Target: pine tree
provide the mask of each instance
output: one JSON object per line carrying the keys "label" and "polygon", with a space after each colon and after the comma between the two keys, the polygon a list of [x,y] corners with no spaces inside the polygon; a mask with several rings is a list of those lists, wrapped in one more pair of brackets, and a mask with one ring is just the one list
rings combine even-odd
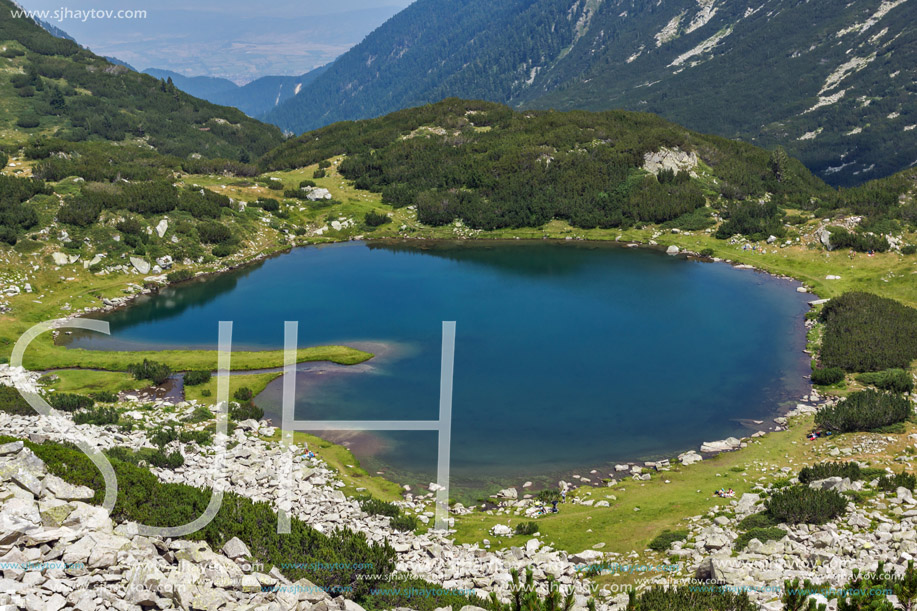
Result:
{"label": "pine tree", "polygon": [[789,158],[785,150],[781,147],[777,147],[773,152],[771,156],[770,163],[771,168],[778,182],[783,182],[786,176],[789,162]]}

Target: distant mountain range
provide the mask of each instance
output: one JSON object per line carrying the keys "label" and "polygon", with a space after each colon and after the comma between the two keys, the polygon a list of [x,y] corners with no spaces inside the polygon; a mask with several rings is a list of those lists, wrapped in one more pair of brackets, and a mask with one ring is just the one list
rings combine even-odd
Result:
{"label": "distant mountain range", "polygon": [[302,132],[340,120],[364,118],[453,96],[502,102],[518,108],[599,109],[623,108],[653,112],[692,128],[771,147],[780,144],[831,184],[846,185],[889,174],[917,163],[917,22],[917,0],[669,0],[662,2],[611,0],[418,0],[337,60],[309,86],[268,113],[265,118],[289,131]]}
{"label": "distant mountain range", "polygon": [[205,76],[189,77],[167,70],[149,69],[143,72],[155,77],[166,80],[171,78],[176,87],[185,92],[217,104],[236,107],[252,117],[261,117],[280,104],[290,99],[324,72],[329,66],[324,66],[299,76],[264,76],[241,87],[226,79]]}

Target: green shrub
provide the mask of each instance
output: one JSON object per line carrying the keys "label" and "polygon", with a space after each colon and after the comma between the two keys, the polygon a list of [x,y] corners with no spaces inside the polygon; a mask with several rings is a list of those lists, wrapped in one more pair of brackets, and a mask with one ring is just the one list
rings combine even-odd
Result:
{"label": "green shrub", "polygon": [[536,500],[542,503],[551,503],[554,501],[561,501],[561,494],[559,490],[551,488],[553,489],[545,489],[538,492],[536,496]]}
{"label": "green shrub", "polygon": [[75,424],[90,424],[100,426],[108,425],[117,423],[119,419],[118,411],[113,407],[100,407],[92,409],[79,411],[74,413],[73,418]]}
{"label": "green shrub", "polygon": [[194,272],[189,269],[184,269],[171,272],[167,275],[167,279],[169,283],[177,283],[185,281],[190,279],[194,277]]}
{"label": "green shrub", "polygon": [[184,374],[183,382],[185,386],[197,386],[209,382],[213,376],[210,370],[201,370],[199,371],[189,371]]}
{"label": "green shrub", "polygon": [[141,363],[135,363],[128,366],[127,370],[138,380],[142,380],[147,379],[152,381],[154,385],[160,385],[167,381],[172,374],[171,368],[164,364],[146,359]]}
{"label": "green shrub", "polygon": [[529,536],[537,534],[539,530],[538,524],[532,521],[528,521],[526,522],[522,522],[516,525],[514,531],[516,535],[525,536]]}
{"label": "green shrub", "polygon": [[394,504],[376,499],[370,496],[363,496],[357,498],[360,508],[366,513],[370,515],[380,515],[387,516],[392,518],[397,517],[401,513],[399,508]]}
{"label": "green shrub", "polygon": [[229,228],[219,222],[213,221],[208,221],[198,224],[197,228],[198,234],[202,242],[206,244],[220,244],[228,242],[232,239],[232,234]]}
{"label": "green shrub", "polygon": [[837,405],[821,409],[815,416],[816,425],[824,429],[840,433],[862,431],[870,431],[905,421],[911,412],[911,405],[907,398],[899,395],[871,390],[866,390],[851,394]]}
{"label": "green shrub", "polygon": [[58,211],[57,218],[59,222],[79,227],[88,227],[96,223],[99,219],[102,210],[101,205],[92,201],[80,197],[71,199],[62,205]]}
{"label": "green shrub", "polygon": [[280,203],[278,200],[271,198],[259,198],[252,204],[255,206],[264,210],[268,212],[275,212],[280,210]]}
{"label": "green shrub", "polygon": [[857,376],[857,381],[863,384],[872,385],[880,389],[900,393],[910,393],[914,388],[914,381],[910,372],[902,369],[890,369],[881,372],[865,373]]}
{"label": "green shrub", "polygon": [[238,401],[246,402],[251,401],[253,397],[253,393],[251,389],[247,387],[241,387],[236,390],[233,396]]}
{"label": "green shrub", "polygon": [[832,368],[813,369],[811,377],[812,384],[825,386],[832,385],[844,380],[845,374],[841,368],[837,367],[830,367]]}
{"label": "green shrub", "polygon": [[909,244],[901,248],[901,253],[905,255],[912,255],[917,254],[917,245]]}
{"label": "green shrub", "polygon": [[805,485],[795,485],[774,493],[766,503],[767,510],[772,517],[779,522],[792,523],[823,524],[844,512],[848,502],[844,496],[833,490],[811,488]]}
{"label": "green shrub", "polygon": [[849,478],[852,482],[863,478],[859,464],[855,462],[823,462],[811,466],[807,466],[800,470],[798,478],[801,483],[807,484],[813,481],[822,480],[831,477]]}
{"label": "green shrub", "polygon": [[118,395],[112,392],[108,391],[98,391],[100,392],[91,393],[90,397],[97,402],[104,403],[116,403],[118,400]]}
{"label": "green shrub", "polygon": [[10,414],[17,415],[36,415],[35,411],[15,388],[8,386],[0,385],[0,411]]}
{"label": "green shrub", "polygon": [[213,412],[205,406],[197,406],[192,413],[185,420],[185,422],[192,423],[200,423],[214,418]]}
{"label": "green shrub", "polygon": [[180,452],[176,451],[166,454],[163,450],[159,449],[146,454],[146,459],[148,463],[156,467],[173,470],[184,465],[184,457]]}
{"label": "green shrub", "polygon": [[679,530],[675,531],[665,530],[654,538],[648,545],[648,548],[660,552],[664,552],[668,550],[675,541],[686,540],[689,534],[687,530]]}
{"label": "green shrub", "polygon": [[300,190],[308,188],[313,188],[317,186],[317,184],[313,181],[315,180],[308,180],[308,179],[300,182],[299,187]]}
{"label": "green shrub", "polygon": [[773,540],[778,541],[787,535],[786,531],[777,527],[766,527],[762,528],[753,528],[739,535],[734,544],[734,550],[739,551],[744,550],[749,542],[753,539],[757,539],[763,543]]}
{"label": "green shrub", "polygon": [[27,113],[29,114],[24,114],[18,119],[17,124],[18,127],[26,129],[37,128],[40,124],[40,119],[38,115],[33,113]]}
{"label": "green shrub", "polygon": [[823,591],[824,586],[820,586],[807,579],[801,584],[799,579],[793,580],[784,580],[781,599],[784,611],[825,611],[827,605],[821,605],[816,608],[815,600],[811,598],[811,594]]}
{"label": "green shrub", "polygon": [[745,235],[754,240],[763,240],[770,236],[783,237],[786,233],[778,206],[774,201],[761,204],[756,201],[746,201],[730,204],[725,212],[726,221],[718,228],[715,237],[719,239],[727,239],[737,234]]}
{"label": "green shrub", "polygon": [[710,209],[702,207],[681,216],[677,218],[666,222],[661,225],[662,228],[669,229],[675,228],[685,231],[700,231],[716,224],[715,220],[712,217]]}
{"label": "green shrub", "polygon": [[886,491],[895,491],[898,487],[903,487],[913,491],[917,485],[917,476],[903,471],[892,476],[886,475],[880,478],[878,484],[878,489]]}
{"label": "green shrub", "polygon": [[889,244],[887,240],[884,236],[861,231],[857,231],[851,232],[841,227],[828,227],[831,243],[834,248],[841,249],[849,249],[860,252],[867,252],[871,251],[880,252],[886,252],[889,248]]}
{"label": "green shrub", "polygon": [[375,211],[369,211],[364,217],[364,221],[367,226],[375,228],[392,222],[392,219],[386,214],[382,213],[378,213]]}
{"label": "green shrub", "polygon": [[819,317],[826,324],[821,351],[821,360],[827,367],[838,367],[851,372],[865,372],[892,369],[909,369],[911,362],[917,358],[917,310],[903,305],[893,300],[862,292],[844,294],[827,302]]}
{"label": "green shrub", "polygon": [[716,254],[715,253],[714,249],[710,248],[703,248],[699,253],[700,256],[707,257],[709,258],[714,256]]}
{"label": "green shrub", "polygon": [[223,258],[229,256],[234,253],[234,248],[228,244],[218,244],[212,247],[211,253],[212,253],[214,257]]}
{"label": "green shrub", "polygon": [[166,454],[162,449],[144,448],[134,451],[128,448],[118,446],[110,449],[105,453],[110,457],[137,466],[143,461],[150,465],[161,468],[173,470],[184,465],[184,459],[181,453],[176,451]]}
{"label": "green shrub", "polygon": [[48,403],[56,409],[68,412],[73,412],[82,409],[92,408],[95,402],[92,398],[75,394],[59,393],[54,393],[49,396]]}
{"label": "green shrub", "polygon": [[313,178],[318,179],[324,178],[328,175],[325,169],[318,168],[320,169],[315,170],[313,174]]}
{"label": "green shrub", "polygon": [[183,443],[195,443],[200,446],[207,446],[212,444],[213,438],[213,434],[207,430],[197,430],[193,431],[181,431],[179,435],[179,441]]}
{"label": "green shrub", "polygon": [[403,514],[400,514],[390,520],[390,525],[393,530],[400,532],[407,532],[416,530],[419,526],[419,521],[416,517]]}
{"label": "green shrub", "polygon": [[692,586],[671,586],[667,588],[659,585],[655,585],[649,589],[645,590],[638,595],[633,591],[629,593],[630,598],[626,611],[660,611],[664,610],[679,611],[756,611],[759,607],[749,599],[747,592],[741,592],[737,593],[732,589],[709,586],[700,587]]}
{"label": "green shrub", "polygon": [[212,394],[210,390],[211,389],[204,389],[201,391],[201,395],[204,397],[210,397]]}
{"label": "green shrub", "polygon": [[229,413],[229,417],[236,422],[240,422],[251,419],[257,420],[261,420],[264,415],[263,410],[251,401],[240,404],[236,407],[230,407]]}
{"label": "green shrub", "polygon": [[739,522],[738,529],[746,531],[754,529],[766,529],[777,525],[779,523],[766,511],[762,511],[748,516]]}
{"label": "green shrub", "polygon": [[174,426],[160,426],[153,431],[149,436],[150,442],[160,448],[160,449],[172,442],[178,440],[179,436],[177,431]]}

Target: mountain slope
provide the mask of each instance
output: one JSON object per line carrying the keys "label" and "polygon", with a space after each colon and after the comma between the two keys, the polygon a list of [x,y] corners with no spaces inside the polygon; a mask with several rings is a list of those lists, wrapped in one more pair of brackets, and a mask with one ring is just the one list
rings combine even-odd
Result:
{"label": "mountain slope", "polygon": [[10,17],[15,6],[7,0],[0,0],[0,97],[0,132],[4,137],[22,140],[31,136],[46,135],[73,141],[96,139],[115,141],[137,140],[161,153],[183,157],[191,155],[242,160],[262,154],[282,141],[282,134],[277,128],[254,121],[237,110],[217,106],[188,95],[162,81],[134,72],[123,66],[115,65],[70,41],[54,37],[29,19]]}
{"label": "mountain slope", "polygon": [[300,76],[267,76],[259,78],[243,86],[239,86],[226,79],[205,76],[189,77],[168,70],[148,69],[143,72],[160,79],[170,79],[182,91],[220,105],[236,107],[251,117],[258,118],[294,96],[313,81],[326,70],[328,66],[322,66]]}
{"label": "mountain slope", "polygon": [[542,226],[553,219],[563,219],[580,228],[619,227],[676,221],[683,226],[710,227],[714,224],[707,202],[713,202],[727,216],[726,204],[737,201],[756,221],[735,227],[740,234],[753,225],[754,233],[784,235],[778,206],[811,207],[818,198],[831,199],[835,192],[808,171],[799,161],[744,143],[692,132],[654,115],[621,111],[599,113],[535,111],[515,112],[505,106],[491,103],[449,99],[436,104],[400,111],[378,119],[338,123],[287,141],[260,161],[263,170],[281,170],[307,166],[341,155],[347,155],[337,169],[358,188],[382,193],[382,202],[397,207],[416,206],[419,221],[428,225],[446,225],[458,220],[475,230]]}
{"label": "mountain slope", "polygon": [[327,70],[328,66],[322,66],[300,76],[268,76],[257,79],[241,87],[234,89],[228,89],[205,98],[217,104],[236,107],[252,117],[260,118],[274,108],[290,99],[307,86]]}
{"label": "mountain slope", "polygon": [[578,10],[571,10],[569,0],[511,0],[495,3],[478,0],[419,0],[381,26],[358,45],[335,61],[327,72],[293,100],[267,115],[266,119],[294,131],[303,131],[339,120],[369,117],[453,95],[502,102],[509,101],[523,86],[528,73],[525,66],[531,57],[555,57],[573,42],[577,34],[577,23],[588,19],[594,0]]}
{"label": "mountain slope", "polygon": [[265,117],[285,129],[300,131],[343,119],[368,117],[453,95],[486,99],[522,107],[595,110],[621,108],[654,112],[692,128],[772,146],[780,143],[831,184],[852,184],[893,173],[917,162],[917,103],[917,0],[667,0],[660,4],[630,0],[515,0],[497,5],[481,0],[420,0],[368,36],[300,94]]}
{"label": "mountain slope", "polygon": [[193,96],[211,101],[208,96],[240,88],[235,83],[227,79],[205,76],[190,77],[168,70],[150,68],[142,72],[157,79],[164,80],[170,79],[179,89]]}

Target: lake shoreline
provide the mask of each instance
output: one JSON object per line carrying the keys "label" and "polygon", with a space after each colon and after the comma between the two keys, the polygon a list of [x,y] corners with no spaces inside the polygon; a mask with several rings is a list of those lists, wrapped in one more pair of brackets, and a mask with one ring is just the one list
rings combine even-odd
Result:
{"label": "lake shoreline", "polygon": [[[745,269],[762,273],[772,278],[799,283],[797,289],[804,286],[800,281],[792,277],[727,259],[705,256],[692,251],[679,249],[677,253],[667,252],[664,246],[650,242],[609,240],[563,239],[518,239],[493,239],[485,238],[463,239],[385,238],[371,240],[345,240],[299,245],[259,255],[253,258],[214,271],[200,272],[192,278],[171,284],[144,288],[142,292],[122,298],[117,305],[105,305],[75,314],[68,318],[74,318],[101,313],[107,313],[129,307],[140,297],[156,293],[162,288],[176,286],[256,265],[299,248],[310,248],[361,241],[371,247],[375,245],[408,245],[424,250],[424,244],[434,248],[439,245],[465,245],[471,248],[487,245],[514,245],[525,246],[535,242],[561,244],[568,244],[575,247],[639,248],[684,259],[708,263],[725,263],[737,269]],[[646,455],[630,460],[622,460],[618,464],[639,465],[662,457]],[[561,469],[563,473],[574,475],[576,471],[589,473],[600,468],[585,466],[581,469]],[[779,406],[772,413],[779,418],[792,411],[790,407]],[[781,431],[780,426],[771,425],[766,433]],[[547,475],[534,475],[528,479],[544,479]],[[792,405],[791,400],[782,405]],[[660,453],[671,457],[672,453]],[[350,449],[347,445],[341,446]]]}

